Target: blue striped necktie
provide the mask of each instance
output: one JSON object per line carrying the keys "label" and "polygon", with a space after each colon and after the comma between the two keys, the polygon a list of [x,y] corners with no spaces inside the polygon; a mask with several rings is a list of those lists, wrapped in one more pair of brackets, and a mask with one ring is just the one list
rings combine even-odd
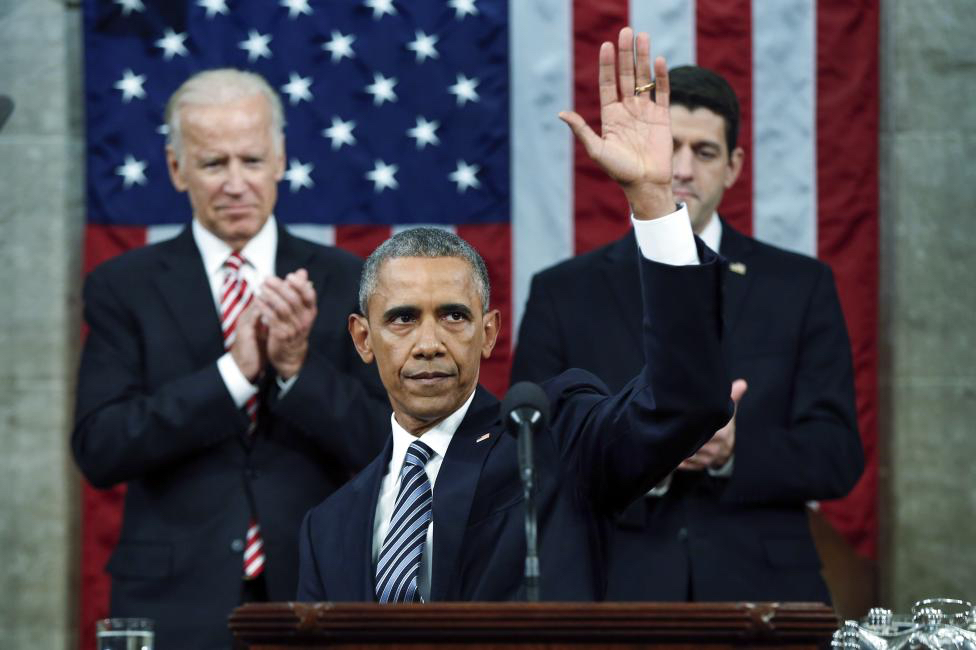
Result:
{"label": "blue striped necktie", "polygon": [[376,594],[379,603],[412,602],[422,602],[418,587],[419,568],[432,515],[432,487],[424,467],[434,453],[432,449],[420,440],[415,440],[408,449],[400,476],[400,486],[394,506],[390,526],[379,555],[376,570]]}

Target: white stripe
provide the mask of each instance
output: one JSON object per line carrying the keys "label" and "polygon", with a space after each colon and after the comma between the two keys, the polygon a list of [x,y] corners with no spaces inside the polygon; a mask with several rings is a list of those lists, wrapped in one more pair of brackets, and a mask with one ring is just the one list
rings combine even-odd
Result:
{"label": "white stripe", "polygon": [[147,227],[146,236],[146,244],[152,244],[171,239],[178,235],[188,224],[182,223],[180,224],[171,224],[151,225]]}
{"label": "white stripe", "polygon": [[[236,322],[239,315],[242,311],[247,301],[247,293],[245,292],[234,306],[233,308],[224,319],[222,325],[222,329],[225,333],[229,327]],[[236,327],[234,332],[236,335]]]}
{"label": "white stripe", "polygon": [[397,224],[392,226],[391,231],[391,236],[411,229],[422,227],[440,229],[456,234],[457,233],[457,229],[455,225],[445,224],[421,223],[416,223],[412,224]]}
{"label": "white stripe", "polygon": [[572,3],[567,0],[509,0],[511,93],[510,102],[511,154],[512,328],[516,334],[528,293],[530,280],[535,273],[573,254],[574,242],[572,199],[573,153],[571,132],[556,116],[558,111],[572,108],[573,59],[572,54]]}
{"label": "white stripe", "polygon": [[695,3],[691,0],[630,0],[630,23],[636,31],[648,32],[651,37],[652,56],[663,55],[666,59],[669,67],[696,63],[696,26]]}
{"label": "white stripe", "polygon": [[303,223],[299,224],[289,224],[287,227],[289,232],[294,235],[306,240],[323,245],[331,246],[335,245],[336,237],[335,226],[311,223]]}
{"label": "white stripe", "polygon": [[249,561],[253,555],[260,552],[263,546],[262,542],[259,538],[257,541],[252,543],[245,551],[244,556],[244,561]]}
{"label": "white stripe", "polygon": [[753,227],[756,238],[775,245],[812,256],[817,253],[817,206],[815,126],[816,115],[815,90],[816,51],[815,40],[816,12],[813,0],[783,0],[774,3],[752,0],[753,64]]}
{"label": "white stripe", "polygon": [[254,561],[245,567],[245,571],[246,575],[251,576],[256,575],[265,562],[265,556],[262,554],[257,557]]}

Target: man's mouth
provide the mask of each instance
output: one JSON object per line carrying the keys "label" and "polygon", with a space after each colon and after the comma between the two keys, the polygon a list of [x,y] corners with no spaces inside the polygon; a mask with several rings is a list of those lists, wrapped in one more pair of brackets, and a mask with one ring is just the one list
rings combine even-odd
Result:
{"label": "man's mouth", "polygon": [[222,212],[232,214],[241,214],[250,212],[254,210],[255,206],[248,204],[234,204],[230,205],[220,205],[217,209]]}
{"label": "man's mouth", "polygon": [[437,371],[423,371],[421,372],[416,372],[405,375],[406,379],[423,384],[434,384],[453,377],[452,373]]}
{"label": "man's mouth", "polygon": [[688,199],[697,198],[696,194],[692,190],[677,188],[673,190],[673,196],[677,199],[683,201],[687,201]]}

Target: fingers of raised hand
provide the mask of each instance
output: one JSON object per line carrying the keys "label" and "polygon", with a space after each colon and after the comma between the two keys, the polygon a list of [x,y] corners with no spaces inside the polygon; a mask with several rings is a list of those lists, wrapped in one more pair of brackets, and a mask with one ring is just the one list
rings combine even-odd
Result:
{"label": "fingers of raised hand", "polygon": [[602,141],[601,137],[596,134],[579,114],[572,111],[563,111],[558,114],[560,119],[566,123],[571,129],[576,137],[580,140],[589,155],[593,156],[597,148],[601,145]]}
{"label": "fingers of raised hand", "polygon": [[[650,40],[648,34],[644,32],[639,32],[636,38],[636,75],[634,85],[635,89],[649,84],[652,80],[650,58]],[[650,91],[637,96],[644,101],[649,101],[651,96]]]}
{"label": "fingers of raised hand", "polygon": [[[669,108],[670,85],[666,59],[662,56],[657,56],[654,60],[654,93],[655,103],[662,108]],[[647,57],[649,60],[649,52]]]}
{"label": "fingers of raised hand", "polygon": [[629,96],[633,96],[633,89],[636,88],[635,79],[634,54],[634,34],[632,28],[625,27],[620,30],[618,37],[618,45],[619,87],[621,100]]}
{"label": "fingers of raised hand", "polygon": [[599,56],[599,69],[598,73],[600,104],[604,107],[619,100],[616,72],[616,56],[613,44],[605,41],[600,47]]}

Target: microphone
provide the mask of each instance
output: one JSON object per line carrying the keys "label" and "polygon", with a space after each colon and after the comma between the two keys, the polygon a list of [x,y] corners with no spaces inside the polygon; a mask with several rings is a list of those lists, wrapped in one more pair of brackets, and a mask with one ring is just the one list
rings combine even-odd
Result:
{"label": "microphone", "polygon": [[5,95],[0,95],[0,129],[2,129],[13,110],[14,106],[13,100],[9,97]]}
{"label": "microphone", "polygon": [[549,417],[549,403],[545,392],[536,384],[529,382],[519,382],[510,388],[501,404],[502,419],[508,432],[518,439],[518,452],[519,472],[523,487],[525,511],[526,552],[524,581],[526,592],[526,599],[530,602],[539,602],[539,564],[537,544],[537,520],[534,496],[534,476],[533,435],[546,427]]}

